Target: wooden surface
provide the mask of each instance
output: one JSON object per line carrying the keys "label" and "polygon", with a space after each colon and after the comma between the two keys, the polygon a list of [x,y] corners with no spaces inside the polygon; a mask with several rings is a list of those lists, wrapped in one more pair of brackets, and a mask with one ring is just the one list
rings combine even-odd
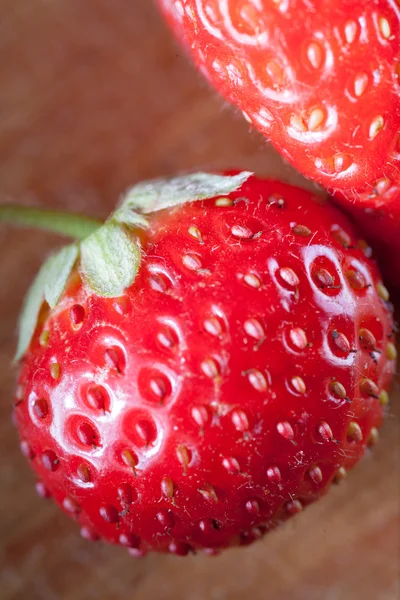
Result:
{"label": "wooden surface", "polygon": [[[302,182],[256,133],[250,133],[244,120],[214,95],[186,61],[164,27],[151,0],[0,0],[0,197],[17,202],[85,210],[94,215],[107,216],[120,192],[140,178],[171,174],[193,167],[241,167]],[[122,550],[82,541],[76,527],[51,504],[36,497],[33,476],[19,451],[17,436],[10,419],[15,373],[10,365],[15,345],[15,329],[20,303],[38,265],[59,239],[38,233],[0,231],[0,303],[0,600],[394,600],[399,598],[400,553],[399,428],[399,394],[394,393],[392,407],[376,451],[363,462],[344,484],[335,488],[327,498],[307,510],[287,526],[250,548],[231,551],[217,558],[193,557],[185,559],[157,556],[136,562]]]}

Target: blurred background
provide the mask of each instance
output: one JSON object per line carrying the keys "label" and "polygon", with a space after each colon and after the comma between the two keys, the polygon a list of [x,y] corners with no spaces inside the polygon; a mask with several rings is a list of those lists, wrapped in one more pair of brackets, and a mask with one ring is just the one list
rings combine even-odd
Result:
{"label": "blurred background", "polygon": [[[122,191],[140,179],[178,173],[190,169],[240,167],[307,186],[311,186],[283,162],[258,134],[249,131],[249,125],[209,89],[171,38],[151,0],[0,0],[0,199],[4,201],[83,211],[106,218]],[[78,529],[51,504],[36,497],[33,476],[19,450],[17,435],[10,419],[16,373],[11,364],[16,338],[16,323],[23,296],[44,256],[61,241],[54,235],[0,228],[0,600],[301,600],[395,600],[400,598],[400,445],[398,382],[393,394],[390,415],[383,429],[380,443],[346,481],[332,490],[329,496],[259,543],[246,549],[232,550],[217,558],[156,556],[136,561],[123,550],[81,540]]]}

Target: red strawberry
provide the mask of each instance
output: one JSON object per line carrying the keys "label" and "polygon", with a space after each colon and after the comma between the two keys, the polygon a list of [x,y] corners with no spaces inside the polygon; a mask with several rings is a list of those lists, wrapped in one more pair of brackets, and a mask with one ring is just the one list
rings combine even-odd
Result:
{"label": "red strawberry", "polygon": [[[325,493],[333,480],[339,478],[363,456],[368,445],[375,443],[394,365],[393,325],[388,297],[377,270],[348,221],[335,208],[294,187],[241,174],[235,177],[198,175],[136,187],[106,225],[81,243],[77,261],[71,246],[47,262],[27,300],[19,352],[23,355],[16,404],[16,415],[23,449],[39,479],[39,493],[53,497],[80,526],[83,537],[122,544],[139,556],[150,550],[180,554],[204,548],[209,554],[232,545],[250,543]],[[144,216],[131,212],[155,200],[155,209],[172,204],[177,206]],[[29,318],[40,312],[33,336]],[[43,302],[43,294],[54,307],[51,311]],[[66,289],[56,301],[67,278]]]}
{"label": "red strawberry", "polygon": [[[321,2],[298,0],[158,0],[177,36],[184,39],[198,67],[219,92],[242,110],[246,118],[266,136],[287,159],[308,177],[323,185],[349,205],[355,204],[353,211],[360,220],[367,223],[366,230],[375,239],[387,246],[387,227],[394,231],[395,245],[385,255],[393,265],[387,272],[395,272],[394,256],[400,268],[400,85],[399,40],[400,6],[397,0],[360,1],[356,0],[325,0]],[[372,221],[377,219],[380,223],[374,227]]]}

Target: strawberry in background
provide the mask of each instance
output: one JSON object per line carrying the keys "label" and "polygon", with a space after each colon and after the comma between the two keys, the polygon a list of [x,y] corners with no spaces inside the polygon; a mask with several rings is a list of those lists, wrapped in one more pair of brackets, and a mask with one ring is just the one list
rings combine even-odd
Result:
{"label": "strawberry in background", "polygon": [[380,251],[383,269],[394,285],[399,285],[400,259],[400,47],[399,34],[400,6],[395,0],[327,0],[315,2],[311,0],[158,0],[176,35],[186,45],[199,69],[216,89],[242,111],[246,119],[264,134],[285,158],[306,176],[325,187],[357,221],[359,226]]}

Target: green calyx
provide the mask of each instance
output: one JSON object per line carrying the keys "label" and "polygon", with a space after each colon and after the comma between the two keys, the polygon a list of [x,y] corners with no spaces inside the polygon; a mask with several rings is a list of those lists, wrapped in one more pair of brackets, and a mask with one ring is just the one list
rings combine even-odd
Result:
{"label": "green calyx", "polygon": [[42,266],[25,299],[19,325],[19,336],[16,359],[20,359],[28,349],[36,327],[42,305],[45,301],[51,309],[56,307],[64,291],[72,271],[78,261],[82,279],[94,294],[104,297],[119,297],[133,283],[140,267],[141,251],[139,239],[133,233],[136,228],[148,229],[149,223],[145,215],[191,202],[229,194],[239,189],[253,173],[242,172],[233,176],[202,173],[195,173],[165,180],[161,179],[138,184],[128,191],[115,211],[105,223],[84,216],[64,214],[54,211],[0,204],[0,221],[28,227],[37,227],[62,234],[77,240],[73,244],[66,246],[48,258]]}
{"label": "green calyx", "polygon": [[43,301],[46,301],[50,308],[54,308],[57,304],[63,292],[72,269],[77,259],[79,251],[77,243],[65,247],[55,254],[51,256],[44,262],[26,296],[19,323],[19,332],[17,348],[15,359],[17,360],[21,358],[29,346],[31,340],[36,328],[37,321]]}

